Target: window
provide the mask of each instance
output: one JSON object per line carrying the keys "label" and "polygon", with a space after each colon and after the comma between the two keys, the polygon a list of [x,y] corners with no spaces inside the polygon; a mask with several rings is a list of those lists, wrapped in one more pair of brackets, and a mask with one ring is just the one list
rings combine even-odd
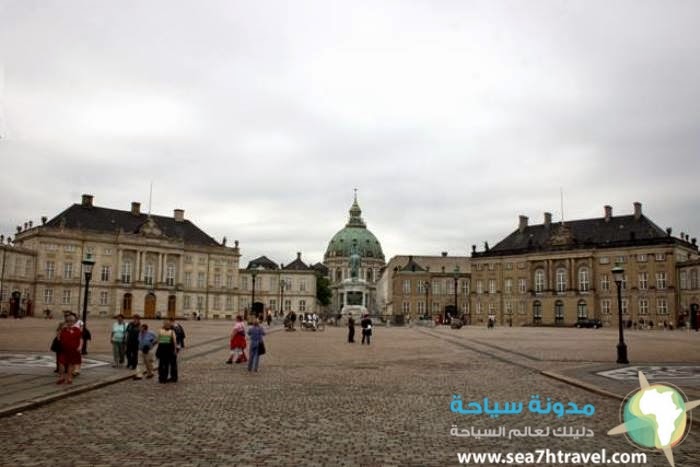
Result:
{"label": "window", "polygon": [[599,264],[609,264],[610,262],[610,258],[606,256],[604,257],[600,257],[599,262]]}
{"label": "window", "polygon": [[47,304],[52,304],[53,300],[53,289],[47,288],[45,289],[44,290],[44,303]]}
{"label": "window", "polygon": [[204,256],[198,258],[198,263],[199,265],[203,265],[206,264],[206,257],[202,257]]}
{"label": "window", "polygon": [[300,292],[305,292],[306,290],[306,280],[304,279],[300,279],[299,282],[299,288]]}
{"label": "window", "polygon": [[220,288],[222,284],[222,278],[220,273],[215,273],[214,276],[214,285],[216,288]]}
{"label": "window", "polygon": [[241,276],[241,289],[244,290],[248,290],[248,277],[246,276]]}
{"label": "window", "polygon": [[512,301],[505,301],[504,306],[504,313],[507,315],[512,315],[513,311]]}
{"label": "window", "polygon": [[410,294],[411,289],[410,280],[404,280],[403,283],[403,293],[406,294]]}
{"label": "window", "polygon": [[417,283],[417,293],[420,294],[425,293],[425,282],[421,280],[418,280]]}
{"label": "window", "polygon": [[476,305],[476,314],[482,314],[482,306],[481,302],[477,302]]}
{"label": "window", "polygon": [[656,285],[658,289],[665,289],[666,287],[666,272],[658,272],[656,275]]}
{"label": "window", "polygon": [[643,263],[641,262],[647,262],[647,255],[645,254],[638,254],[637,257],[637,262]]}
{"label": "window", "polygon": [[220,297],[219,295],[214,295],[213,298],[213,309],[215,310],[219,310],[221,306]]}
{"label": "window", "polygon": [[495,294],[496,292],[496,280],[494,279],[489,279],[489,293],[491,294]]}
{"label": "window", "polygon": [[639,300],[639,314],[642,315],[647,315],[649,312],[649,307],[648,300],[644,298],[640,299]]}
{"label": "window", "polygon": [[174,286],[175,284],[175,269],[174,265],[170,264],[169,264],[166,269],[166,284],[169,286]]}
{"label": "window", "polygon": [[[205,286],[205,273],[203,272],[198,272],[197,279],[197,287],[200,288],[204,288]],[[247,278],[245,278],[246,280],[246,290],[247,288]]]}
{"label": "window", "polygon": [[488,265],[488,269],[489,271],[493,271],[494,270],[495,264],[493,263],[489,263]]}
{"label": "window", "polygon": [[101,268],[101,281],[106,282],[110,281],[110,266],[103,265]]}
{"label": "window", "polygon": [[27,277],[31,277],[32,261],[31,259],[27,259],[25,265],[25,274],[23,274]]}
{"label": "window", "polygon": [[[233,297],[229,295],[230,296],[226,296],[225,301],[225,309],[228,310],[233,310]],[[275,301],[273,300],[272,299],[271,304]]]}
{"label": "window", "polygon": [[586,300],[580,300],[577,305],[577,318],[580,319],[586,319],[588,316],[587,305],[585,301]]}
{"label": "window", "polygon": [[639,289],[642,290],[647,290],[648,288],[648,273],[646,272],[642,272],[638,274],[639,284]]}
{"label": "window", "polygon": [[567,288],[566,279],[566,270],[564,269],[557,269],[556,274],[556,290],[558,293],[562,293],[566,292],[566,286]]}
{"label": "window", "polygon": [[533,321],[536,325],[537,324],[541,323],[542,317],[542,308],[541,303],[540,301],[536,301],[534,302],[533,303]]}
{"label": "window", "polygon": [[626,290],[627,282],[627,274],[623,274],[622,276],[621,285],[621,290]]}
{"label": "window", "polygon": [[681,271],[679,275],[680,283],[680,288],[685,291],[688,287],[687,272],[685,271]]}
{"label": "window", "polygon": [[419,315],[423,316],[425,313],[425,302],[421,301],[420,300],[417,304],[417,310],[419,314]]}
{"label": "window", "polygon": [[[272,310],[277,311],[277,306],[276,299],[270,299],[269,304],[269,308]],[[232,298],[230,296],[226,298],[228,299]]]}
{"label": "window", "polygon": [[204,309],[204,296],[200,295],[198,295],[197,298],[197,310],[200,311]]}
{"label": "window", "polygon": [[402,304],[402,310],[404,314],[409,314],[410,312],[410,302],[406,301],[405,300]]}
{"label": "window", "polygon": [[106,291],[101,291],[100,294],[100,305],[108,305],[108,292]]}
{"label": "window", "polygon": [[589,290],[589,273],[588,269],[584,267],[579,269],[579,291],[584,292],[585,292]]}
{"label": "window", "polygon": [[668,314],[668,309],[667,300],[664,298],[657,298],[657,314],[664,315]]}
{"label": "window", "polygon": [[440,291],[441,286],[441,282],[437,280],[434,280],[432,283],[432,289],[431,287],[432,293],[433,295],[437,295],[441,294],[441,289]]}
{"label": "window", "polygon": [[67,253],[72,253],[76,251],[76,246],[71,244],[64,246],[64,251]]}
{"label": "window", "polygon": [[21,269],[20,258],[18,257],[16,258],[15,259],[14,270],[14,274],[18,276],[22,275],[21,274]]}
{"label": "window", "polygon": [[153,285],[154,273],[154,266],[152,263],[148,263],[145,265],[144,272],[144,280],[145,284],[149,285]]}
{"label": "window", "polygon": [[112,250],[110,248],[106,248],[103,250],[103,254],[106,256],[111,256],[112,254]]}
{"label": "window", "polygon": [[626,260],[625,256],[617,256],[616,259],[616,263],[623,264],[627,261]]}
{"label": "window", "polygon": [[187,310],[189,310],[191,307],[191,296],[187,295],[186,294],[183,298],[183,308]]}
{"label": "window", "polygon": [[489,303],[488,306],[488,313],[489,317],[494,317],[495,315],[495,307],[493,303]]}
{"label": "window", "polygon": [[507,270],[511,270],[513,269],[512,265],[513,267],[512,263],[506,263],[505,265],[505,269]]}
{"label": "window", "polygon": [[611,302],[609,299],[605,299],[601,301],[601,307],[602,313],[607,315],[611,314]]}
{"label": "window", "polygon": [[440,312],[440,307],[439,303],[434,302],[432,305],[432,310],[433,314],[436,314]]}
{"label": "window", "polygon": [[65,263],[64,266],[64,279],[68,279],[68,280],[72,279],[73,275],[73,264],[71,263]]}
{"label": "window", "polygon": [[299,303],[299,311],[301,312],[305,312],[306,310],[306,301],[304,300],[300,300]]}
{"label": "window", "polygon": [[184,275],[184,280],[185,284],[184,284],[186,288],[190,288],[192,285],[192,273],[190,272],[185,272]]}
{"label": "window", "polygon": [[130,312],[132,308],[132,294],[128,293],[127,293],[123,295],[122,310],[126,311]]}
{"label": "window", "polygon": [[46,249],[49,251],[54,251],[58,249],[58,245],[57,244],[49,243],[47,244],[46,245]]}
{"label": "window", "polygon": [[558,299],[555,303],[554,311],[555,317],[555,323],[560,323],[564,321],[564,305],[563,301],[559,300]]}
{"label": "window", "polygon": [[527,289],[527,283],[526,279],[522,278],[520,278],[519,281],[519,292],[522,294],[526,293]]}
{"label": "window", "polygon": [[665,261],[666,257],[665,253],[656,253],[655,258],[656,261]]}
{"label": "window", "polygon": [[622,310],[622,314],[624,315],[628,314],[628,299],[624,298],[622,299],[621,300]]}
{"label": "window", "polygon": [[609,291],[610,287],[610,283],[608,274],[604,274],[602,275],[601,276],[601,280],[600,284],[602,292],[603,291]]}
{"label": "window", "polygon": [[[226,280],[226,286],[229,290],[234,288],[234,276],[232,275],[227,275]],[[271,278],[271,290],[274,290],[276,286],[277,282],[275,280],[274,284],[276,285],[272,286],[273,282],[272,282],[274,278]]]}
{"label": "window", "polygon": [[54,275],[55,267],[55,263],[52,261],[47,261],[46,264],[46,268],[45,270],[47,279],[53,279]]}
{"label": "window", "polygon": [[463,281],[462,279],[462,292],[464,295],[468,295],[469,294],[470,284],[468,279],[464,279]]}
{"label": "window", "polygon": [[69,305],[71,302],[71,290],[69,289],[64,289],[63,292],[62,304],[67,305]]}
{"label": "window", "polygon": [[131,262],[127,260],[123,263],[122,268],[122,282],[125,283],[130,283],[131,281],[131,270],[132,272]]}
{"label": "window", "polygon": [[284,308],[285,312],[289,312],[291,309],[291,300],[287,299],[285,299],[284,302]]}
{"label": "window", "polygon": [[193,260],[191,255],[185,255],[184,260],[185,263],[192,263]]}
{"label": "window", "polygon": [[518,303],[518,313],[521,315],[525,315],[526,313],[526,306],[525,302],[522,301]]}
{"label": "window", "polygon": [[697,289],[698,287],[698,274],[697,269],[692,269],[690,275],[690,285],[691,289]]}
{"label": "window", "polygon": [[510,279],[505,279],[504,284],[504,288],[505,294],[511,294],[512,292],[512,279],[508,278]]}
{"label": "window", "polygon": [[476,293],[478,294],[482,294],[483,292],[483,281],[481,280],[477,280],[476,283]]}
{"label": "window", "polygon": [[535,272],[535,292],[543,292],[545,287],[545,279],[544,270],[542,269],[537,269]]}

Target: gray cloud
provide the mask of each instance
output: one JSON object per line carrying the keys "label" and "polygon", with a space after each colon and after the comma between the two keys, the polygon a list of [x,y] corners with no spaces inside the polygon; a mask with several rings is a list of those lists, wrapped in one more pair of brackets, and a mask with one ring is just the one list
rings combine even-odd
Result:
{"label": "gray cloud", "polygon": [[321,261],[328,239],[345,224],[353,187],[358,187],[365,218],[389,255],[408,252],[466,254],[473,243],[494,243],[514,229],[520,212],[541,223],[543,210],[561,216],[559,189],[564,188],[566,218],[601,216],[603,204],[613,204],[617,213],[631,213],[633,201],[643,201],[645,212],[660,225],[698,235],[700,203],[692,191],[700,165],[700,89],[700,35],[694,22],[700,12],[698,2],[622,1],[613,4],[557,2],[295,2],[292,9],[287,2],[180,2],[0,1],[0,231],[13,233],[15,224],[59,212],[86,192],[94,193],[98,205],[128,209],[130,200],[147,201],[149,182],[154,181],[153,212],[169,215],[176,206],[215,238],[240,239],[245,261],[262,253],[286,263],[300,250],[307,261]]}

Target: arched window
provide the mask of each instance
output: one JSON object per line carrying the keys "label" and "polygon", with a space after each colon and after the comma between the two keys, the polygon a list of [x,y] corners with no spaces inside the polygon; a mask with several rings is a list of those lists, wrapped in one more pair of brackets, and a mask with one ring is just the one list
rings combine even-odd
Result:
{"label": "arched window", "polygon": [[542,306],[540,301],[537,301],[533,302],[533,323],[536,324],[540,324],[542,320]]}
{"label": "arched window", "polygon": [[555,323],[558,324],[563,323],[564,319],[564,305],[563,301],[559,300],[558,299],[555,303],[554,311],[555,317]]}
{"label": "arched window", "polygon": [[588,318],[588,314],[586,301],[584,300],[580,300],[577,305],[577,318],[580,319],[584,319]]}
{"label": "arched window", "polygon": [[371,268],[368,268],[366,272],[366,280],[371,283],[373,280],[373,272]]}
{"label": "arched window", "polygon": [[122,313],[128,315],[131,313],[132,307],[132,294],[130,293],[126,293],[123,297],[122,309]]}
{"label": "arched window", "polygon": [[558,268],[556,272],[556,290],[558,293],[562,293],[566,292],[567,285],[566,276],[566,270],[562,268]]}
{"label": "arched window", "polygon": [[537,269],[535,272],[535,292],[543,292],[545,288],[545,274],[543,269]]}
{"label": "arched window", "polygon": [[578,273],[579,291],[584,292],[589,290],[589,271],[587,267],[583,267],[579,269]]}

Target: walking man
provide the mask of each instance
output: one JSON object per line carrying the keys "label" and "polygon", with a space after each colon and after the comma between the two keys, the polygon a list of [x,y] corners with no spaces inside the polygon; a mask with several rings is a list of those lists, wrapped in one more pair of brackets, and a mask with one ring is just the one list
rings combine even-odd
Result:
{"label": "walking man", "polygon": [[113,356],[114,361],[113,366],[119,368],[124,364],[125,354],[126,323],[124,323],[123,315],[119,314],[117,317],[117,322],[113,324],[110,339],[112,344]]}
{"label": "walking man", "polygon": [[364,314],[363,318],[361,321],[362,335],[362,339],[361,344],[365,344],[365,340],[368,346],[370,344],[370,340],[372,333],[372,322],[368,315],[369,314]]}
{"label": "walking man", "polygon": [[131,322],[127,325],[126,332],[126,350],[127,368],[137,370],[139,351],[139,336],[141,332],[140,316],[136,313],[133,317]]}
{"label": "walking man", "polygon": [[348,314],[348,343],[354,343],[355,327],[355,322],[351,314]]}
{"label": "walking man", "polygon": [[140,355],[140,363],[139,367],[135,373],[134,379],[142,379],[145,372],[146,378],[151,379],[154,375],[154,365],[153,348],[157,342],[158,338],[154,332],[149,330],[147,324],[142,324],[140,330],[138,337],[138,348]]}

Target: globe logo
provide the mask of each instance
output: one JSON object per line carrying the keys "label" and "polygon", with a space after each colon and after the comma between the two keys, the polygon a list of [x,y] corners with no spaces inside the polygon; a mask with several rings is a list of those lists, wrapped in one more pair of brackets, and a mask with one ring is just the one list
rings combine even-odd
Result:
{"label": "globe logo", "polygon": [[682,392],[673,386],[665,384],[649,384],[644,374],[639,372],[640,389],[628,395],[622,406],[622,423],[608,432],[609,435],[626,434],[629,440],[641,448],[662,450],[672,467],[674,464],[672,448],[682,442],[690,427],[690,417],[688,412],[699,405],[700,401],[687,402]]}

